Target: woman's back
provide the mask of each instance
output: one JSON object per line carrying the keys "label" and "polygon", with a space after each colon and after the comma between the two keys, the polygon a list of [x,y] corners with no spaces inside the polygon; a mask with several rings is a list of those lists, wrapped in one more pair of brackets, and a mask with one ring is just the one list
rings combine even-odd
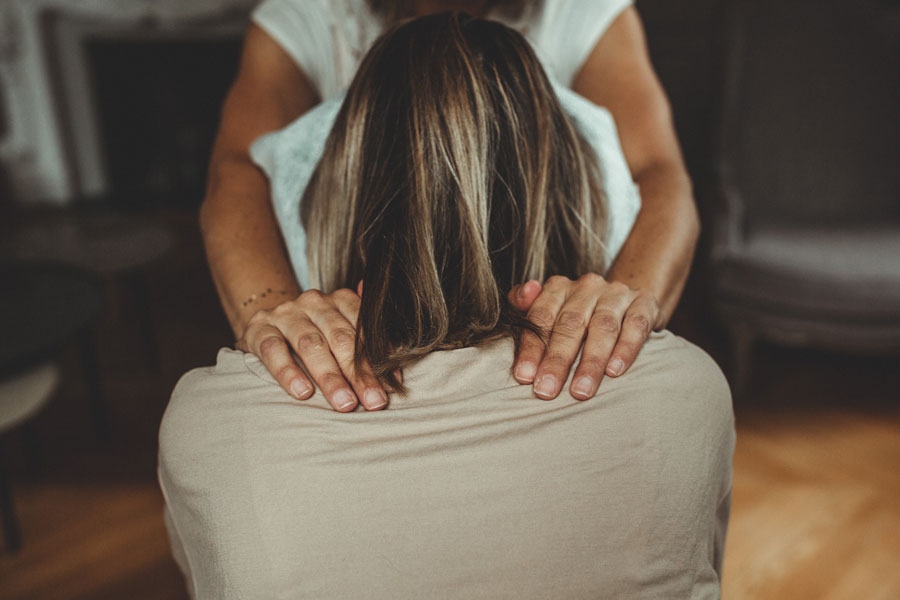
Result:
{"label": "woman's back", "polygon": [[730,495],[734,437],[730,393],[718,368],[702,351],[669,332],[653,334],[626,378],[605,379],[595,397],[583,403],[565,395],[553,401],[537,400],[508,374],[514,345],[509,338],[457,350],[434,352],[403,371],[409,395],[395,398],[384,412],[336,413],[319,393],[301,404],[285,395],[254,355],[222,349],[216,367],[194,370],[181,378],[165,415],[160,433],[160,473],[175,550],[199,598],[480,598],[717,597]]}

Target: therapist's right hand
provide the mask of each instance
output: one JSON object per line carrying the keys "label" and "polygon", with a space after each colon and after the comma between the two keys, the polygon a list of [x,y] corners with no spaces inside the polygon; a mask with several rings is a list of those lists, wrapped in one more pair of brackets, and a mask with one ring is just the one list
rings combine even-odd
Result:
{"label": "therapist's right hand", "polygon": [[[334,409],[340,412],[350,412],[361,402],[366,410],[379,410],[387,406],[387,394],[366,364],[362,373],[355,372],[354,363],[356,326],[360,303],[360,295],[345,287],[328,294],[313,289],[302,292],[296,299],[285,302],[270,310],[260,310],[251,317],[242,337],[236,344],[237,349],[256,355],[285,391],[298,400],[310,398],[316,384]],[[306,376],[291,353],[292,348],[314,380]]]}

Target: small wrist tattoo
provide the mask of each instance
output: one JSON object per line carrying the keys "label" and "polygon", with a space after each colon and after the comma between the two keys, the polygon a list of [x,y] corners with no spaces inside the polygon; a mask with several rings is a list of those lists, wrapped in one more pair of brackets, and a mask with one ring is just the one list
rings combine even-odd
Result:
{"label": "small wrist tattoo", "polygon": [[267,288],[265,291],[260,293],[251,295],[251,296],[241,303],[241,307],[246,307],[256,301],[272,295],[279,295],[286,296],[291,293],[287,290],[272,290],[271,288]]}

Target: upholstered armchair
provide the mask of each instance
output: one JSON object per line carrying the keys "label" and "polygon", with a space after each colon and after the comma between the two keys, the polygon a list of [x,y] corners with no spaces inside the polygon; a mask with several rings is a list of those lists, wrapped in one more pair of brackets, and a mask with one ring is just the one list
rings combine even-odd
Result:
{"label": "upholstered armchair", "polygon": [[723,103],[717,161],[718,214],[713,225],[711,272],[713,304],[730,337],[734,353],[733,382],[737,398],[746,393],[753,344],[761,339],[789,345],[827,347],[848,351],[895,352],[900,348],[900,3],[883,0],[783,0],[779,1],[731,0],[726,28]]}

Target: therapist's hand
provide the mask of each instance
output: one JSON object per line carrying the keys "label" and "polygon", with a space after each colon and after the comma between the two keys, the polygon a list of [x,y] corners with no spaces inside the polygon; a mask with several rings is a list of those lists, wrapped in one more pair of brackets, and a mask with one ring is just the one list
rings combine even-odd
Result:
{"label": "therapist's hand", "polygon": [[604,374],[615,377],[623,375],[633,363],[652,329],[661,327],[660,309],[654,296],[646,291],[632,289],[620,282],[606,280],[598,274],[587,274],[574,281],[562,276],[552,276],[542,285],[535,280],[512,287],[507,298],[518,309],[527,312],[528,319],[551,333],[546,349],[538,337],[530,332],[524,332],[514,368],[515,377],[521,384],[534,384],[534,394],[543,399],[555,399],[566,379],[584,340],[584,348],[569,391],[575,399],[585,400],[595,395]]}
{"label": "therapist's hand", "polygon": [[[364,371],[356,374],[353,364],[357,320],[360,304],[360,295],[345,287],[328,294],[315,290],[306,290],[295,299],[283,303],[271,310],[260,310],[250,318],[243,336],[236,344],[237,349],[256,355],[286,392],[300,400],[308,399],[314,391],[313,382],[318,386],[334,409],[340,412],[352,412],[360,401],[366,410],[378,410],[387,406],[387,394],[366,364]],[[312,377],[312,382],[304,373],[291,354],[290,347],[294,350]]]}

